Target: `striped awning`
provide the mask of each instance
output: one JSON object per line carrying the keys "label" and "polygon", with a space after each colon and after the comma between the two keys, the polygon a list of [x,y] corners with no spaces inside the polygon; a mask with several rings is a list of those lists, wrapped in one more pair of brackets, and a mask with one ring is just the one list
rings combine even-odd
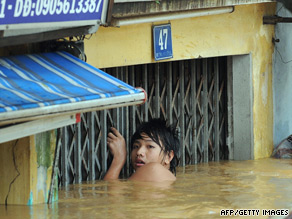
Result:
{"label": "striped awning", "polygon": [[56,52],[52,53],[30,54],[16,56],[4,57],[0,57],[0,125],[26,121],[47,117],[51,117],[63,115],[71,115],[75,113],[93,111],[130,105],[141,104],[145,102],[146,94],[143,89],[137,89],[102,71],[71,55],[65,52]]}

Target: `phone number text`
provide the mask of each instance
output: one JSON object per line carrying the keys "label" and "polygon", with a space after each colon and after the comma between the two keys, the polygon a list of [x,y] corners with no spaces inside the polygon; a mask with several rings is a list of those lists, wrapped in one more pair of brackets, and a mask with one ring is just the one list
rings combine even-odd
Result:
{"label": "phone number text", "polygon": [[74,14],[88,14],[88,13],[92,14],[99,13],[101,8],[101,4],[103,0],[22,0],[10,1],[4,0],[0,0],[0,19],[5,17],[8,12],[12,11],[14,18],[40,16],[48,16]]}

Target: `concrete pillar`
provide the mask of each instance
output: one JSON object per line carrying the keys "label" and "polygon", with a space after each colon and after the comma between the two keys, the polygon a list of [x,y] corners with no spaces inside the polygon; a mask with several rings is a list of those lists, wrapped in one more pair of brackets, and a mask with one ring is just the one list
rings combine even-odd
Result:
{"label": "concrete pillar", "polygon": [[254,148],[253,115],[253,98],[252,75],[252,57],[251,53],[246,55],[240,55],[232,57],[233,86],[233,108],[234,138],[234,160],[254,160]]}
{"label": "concrete pillar", "polygon": [[[46,132],[0,144],[0,204],[5,204],[9,205],[13,204],[22,205],[31,205],[45,203],[48,201],[50,189],[56,142],[56,135],[55,131],[48,131]],[[58,191],[54,188],[53,195],[53,201],[57,200],[58,196]]]}

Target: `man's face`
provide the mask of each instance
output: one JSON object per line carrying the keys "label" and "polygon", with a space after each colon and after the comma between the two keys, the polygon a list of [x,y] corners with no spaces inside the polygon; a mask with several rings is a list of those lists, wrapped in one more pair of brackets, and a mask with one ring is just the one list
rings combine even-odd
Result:
{"label": "man's face", "polygon": [[152,140],[151,138],[144,134],[142,134],[142,139],[138,139],[133,143],[131,155],[131,160],[133,168],[136,170],[144,165],[148,163],[153,162],[159,163],[163,165],[165,157],[164,153],[159,145]]}

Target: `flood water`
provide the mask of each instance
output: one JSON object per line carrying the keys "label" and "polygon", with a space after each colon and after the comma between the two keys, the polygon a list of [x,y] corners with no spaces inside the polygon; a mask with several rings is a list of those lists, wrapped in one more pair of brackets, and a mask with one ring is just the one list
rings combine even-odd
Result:
{"label": "flood water", "polygon": [[[159,184],[125,181],[106,182],[102,181],[88,182],[76,185],[71,185],[59,191],[59,201],[49,205],[43,204],[32,206],[8,206],[6,210],[4,206],[0,206],[0,218],[7,218],[112,218],[220,218],[220,210],[225,209],[246,209],[251,210],[255,209],[260,210],[258,214],[254,211],[255,218],[269,218],[267,211],[263,216],[263,210],[274,210],[284,209],[283,212],[292,211],[292,160],[264,159],[252,161],[235,161],[213,162],[177,168],[177,181],[172,184]],[[271,217],[274,218],[285,218],[286,216]]]}

